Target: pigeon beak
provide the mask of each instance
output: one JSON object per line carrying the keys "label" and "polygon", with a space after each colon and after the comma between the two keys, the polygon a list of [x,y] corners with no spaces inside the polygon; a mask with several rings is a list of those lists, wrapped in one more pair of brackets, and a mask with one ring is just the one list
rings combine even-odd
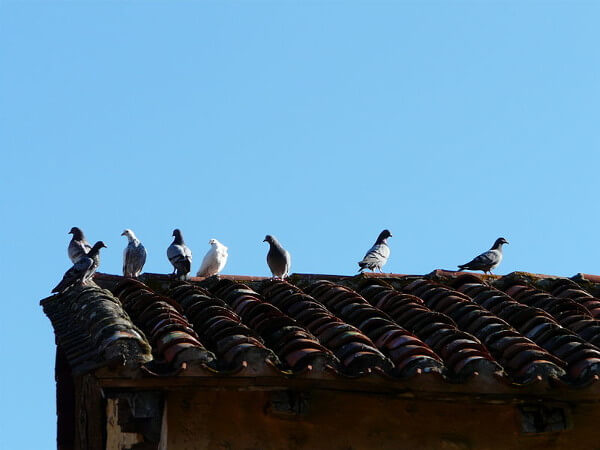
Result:
{"label": "pigeon beak", "polygon": [[122,231],[121,236],[125,236],[125,232],[123,232]]}

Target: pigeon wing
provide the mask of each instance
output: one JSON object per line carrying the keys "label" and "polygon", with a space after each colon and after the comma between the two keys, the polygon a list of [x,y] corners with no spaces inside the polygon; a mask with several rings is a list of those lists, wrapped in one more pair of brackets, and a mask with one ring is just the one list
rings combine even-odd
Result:
{"label": "pigeon wing", "polygon": [[167,252],[167,254],[169,261],[173,264],[183,258],[184,256],[183,248],[180,245],[172,244],[168,247]]}
{"label": "pigeon wing", "polygon": [[273,275],[278,277],[282,277],[286,274],[289,269],[291,265],[291,257],[287,251],[280,247],[272,246],[267,255],[267,262],[270,269]]}
{"label": "pigeon wing", "polygon": [[94,260],[88,257],[84,257],[79,259],[71,268],[66,271],[61,281],[52,291],[53,293],[57,292],[61,293],[69,287],[78,282],[82,281],[88,277],[88,273],[93,270],[94,264]]}
{"label": "pigeon wing", "polygon": [[372,270],[375,269],[380,268],[385,265],[390,255],[390,250],[389,246],[384,243],[374,245],[365,255],[362,261],[358,263],[361,268],[368,268]]}
{"label": "pigeon wing", "polygon": [[499,256],[497,252],[492,250],[489,250],[479,255],[469,262],[461,266],[472,270],[486,270],[495,264],[499,261]]}
{"label": "pigeon wing", "polygon": [[227,247],[223,246],[220,246],[217,252],[217,265],[218,263],[217,273],[220,273],[224,268],[227,262],[228,256],[228,251]]}
{"label": "pigeon wing", "polygon": [[217,252],[215,248],[211,247],[204,257],[202,261],[201,265],[197,273],[197,276],[202,277],[206,277],[214,275],[218,269],[218,256]]}
{"label": "pigeon wing", "polygon": [[85,240],[78,240],[72,239],[69,244],[68,249],[68,255],[71,261],[75,263],[83,256],[87,254],[91,249],[91,245]]}
{"label": "pigeon wing", "polygon": [[142,270],[146,260],[147,253],[143,245],[140,243],[136,244],[130,243],[125,249],[124,253],[123,274],[126,276],[132,276],[137,277]]}
{"label": "pigeon wing", "polygon": [[291,268],[291,257],[290,253],[286,250],[284,250],[285,264],[285,270],[283,276],[285,277],[289,275]]}
{"label": "pigeon wing", "polygon": [[187,246],[183,245],[172,244],[168,247],[167,254],[168,258],[177,271],[185,274],[189,273],[191,266],[192,257],[191,250]]}

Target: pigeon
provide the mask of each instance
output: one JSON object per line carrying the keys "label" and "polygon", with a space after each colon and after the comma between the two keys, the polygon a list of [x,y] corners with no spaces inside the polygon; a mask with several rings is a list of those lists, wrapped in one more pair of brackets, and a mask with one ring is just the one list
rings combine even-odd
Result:
{"label": "pigeon", "polygon": [[499,237],[495,242],[491,249],[479,255],[469,262],[458,266],[459,271],[468,270],[481,270],[485,273],[489,273],[499,265],[503,258],[502,249],[502,244],[508,244],[508,241],[502,237]]}
{"label": "pigeon", "polygon": [[270,248],[267,257],[267,263],[271,271],[274,278],[279,278],[283,279],[288,276],[291,266],[291,257],[289,252],[283,248],[276,238],[270,235],[267,235],[263,242],[269,242]]}
{"label": "pigeon", "polygon": [[389,230],[385,229],[379,235],[375,243],[365,255],[362,261],[358,262],[359,267],[359,273],[366,269],[373,271],[379,270],[382,274],[382,268],[388,260],[390,255],[390,249],[387,243],[387,239],[392,236]]}
{"label": "pigeon", "polygon": [[226,264],[228,256],[228,248],[222,244],[216,239],[210,239],[209,244],[211,245],[211,249],[206,254],[197,273],[197,277],[208,277],[219,274],[222,271]]}
{"label": "pigeon", "polygon": [[81,229],[77,227],[72,227],[68,234],[72,234],[73,236],[68,246],[68,255],[72,263],[76,263],[78,259],[87,254],[91,250],[91,246],[85,237]]}
{"label": "pigeon", "polygon": [[169,260],[174,267],[173,275],[177,275],[178,278],[185,279],[190,271],[192,262],[192,252],[185,244],[180,230],[176,228],[173,232],[174,240],[167,250],[167,255]]}
{"label": "pigeon", "polygon": [[91,279],[97,269],[96,258],[101,248],[106,248],[106,245],[101,241],[97,241],[88,253],[77,260],[70,269],[67,270],[61,281],[52,291],[52,293],[62,293],[70,287],[77,284],[83,285],[87,283],[87,281]]}
{"label": "pigeon", "polygon": [[146,261],[147,253],[143,245],[135,235],[133,231],[129,229],[125,229],[121,235],[128,237],[128,244],[123,253],[123,275],[126,277],[130,277],[137,278],[140,274]]}

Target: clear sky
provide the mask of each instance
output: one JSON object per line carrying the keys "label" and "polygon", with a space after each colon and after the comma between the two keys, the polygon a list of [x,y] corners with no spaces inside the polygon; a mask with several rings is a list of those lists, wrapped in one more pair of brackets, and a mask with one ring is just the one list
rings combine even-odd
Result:
{"label": "clear sky", "polygon": [[398,273],[425,274],[437,268],[452,268],[490,247],[499,235],[510,240],[499,274],[519,270],[568,276],[581,272],[600,274],[598,231],[600,63],[598,54],[600,3],[568,1],[460,2],[360,2],[20,1],[0,0],[0,146],[2,157],[0,187],[3,296],[1,320],[0,447],[4,449],[51,449],[55,444],[54,336],[39,304],[70,266],[66,253],[69,228],[80,225],[91,241],[106,241],[100,271],[119,273],[125,240],[119,233],[131,227],[149,250],[146,271],[165,273],[171,270],[165,254],[174,227],[180,227],[195,256],[194,273],[213,236],[229,247],[230,259],[225,274],[267,275],[265,233],[276,235],[292,255],[292,272],[354,274],[359,260],[383,228],[390,228],[392,254],[386,270]]}

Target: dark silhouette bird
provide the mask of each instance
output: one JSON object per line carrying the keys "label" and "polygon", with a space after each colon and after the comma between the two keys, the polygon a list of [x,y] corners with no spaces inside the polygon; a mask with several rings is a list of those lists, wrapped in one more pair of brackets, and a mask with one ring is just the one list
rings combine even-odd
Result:
{"label": "dark silhouette bird", "polygon": [[91,246],[85,237],[83,232],[80,228],[76,227],[72,227],[68,234],[73,234],[72,238],[68,246],[68,255],[72,263],[75,263],[81,257],[87,254],[91,250]]}
{"label": "dark silhouette bird", "polygon": [[288,276],[291,266],[291,256],[289,252],[283,248],[277,239],[271,235],[267,235],[263,242],[269,242],[270,248],[267,254],[267,263],[272,273],[273,277],[283,279]]}
{"label": "dark silhouette bird", "polygon": [[178,228],[173,231],[174,240],[167,250],[167,256],[174,268],[173,275],[175,275],[181,279],[185,279],[190,271],[192,262],[192,252],[185,244],[181,231]]}
{"label": "dark silhouette bird", "polygon": [[123,258],[123,275],[126,277],[130,277],[137,278],[140,274],[146,261],[147,253],[144,247],[131,229],[125,229],[121,235],[127,237],[128,243],[124,251]]}
{"label": "dark silhouette bird", "polygon": [[387,242],[387,239],[392,236],[389,230],[385,229],[379,235],[375,243],[365,255],[362,261],[358,262],[359,268],[360,266],[359,273],[366,269],[373,271],[379,270],[382,273],[382,268],[388,261],[390,254],[390,249]]}
{"label": "dark silhouette bird", "polygon": [[105,248],[107,246],[101,241],[97,241],[88,253],[77,260],[70,269],[67,270],[61,281],[52,291],[52,293],[61,293],[63,292],[72,286],[86,284],[89,279],[91,279],[98,267],[95,262],[97,256],[101,248]]}
{"label": "dark silhouette bird", "polygon": [[491,273],[501,262],[503,258],[502,247],[503,244],[508,244],[508,241],[502,237],[501,237],[496,240],[491,249],[479,255],[469,262],[458,266],[459,271],[468,270],[481,270],[485,273]]}

